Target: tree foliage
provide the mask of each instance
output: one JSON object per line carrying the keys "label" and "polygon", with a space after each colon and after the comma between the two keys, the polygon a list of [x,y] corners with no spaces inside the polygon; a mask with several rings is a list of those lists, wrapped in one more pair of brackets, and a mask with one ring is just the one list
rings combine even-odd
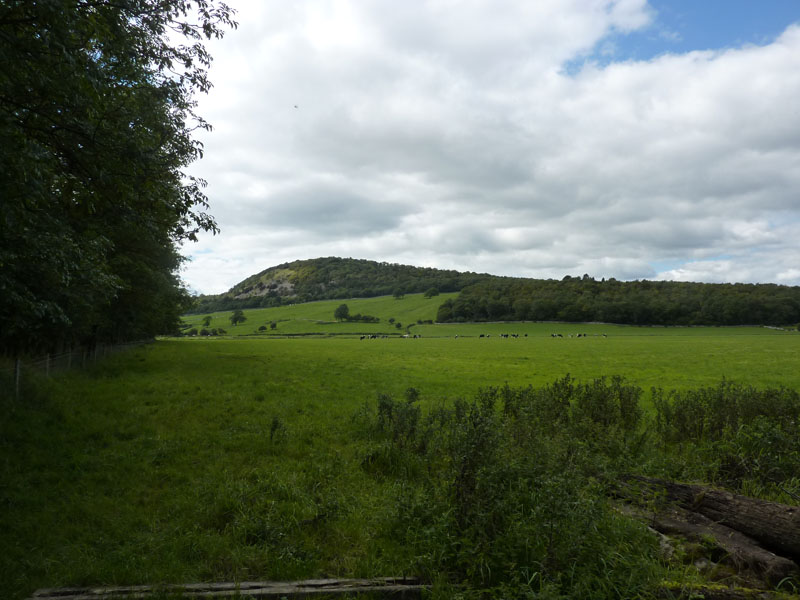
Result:
{"label": "tree foliage", "polygon": [[334,312],[334,316],[337,320],[342,321],[348,319],[350,315],[349,311],[349,307],[345,304],[341,304],[336,308]]}
{"label": "tree foliage", "polygon": [[192,137],[193,130],[210,128],[195,112],[195,95],[211,88],[207,72],[211,59],[201,42],[221,36],[224,27],[235,26],[229,6],[207,0],[119,0],[113,3],[97,0],[9,0],[0,7],[0,228],[0,351],[15,353],[37,351],[65,345],[140,338],[175,329],[187,299],[177,273],[182,260],[176,247],[203,231],[218,231],[213,218],[208,215],[202,180],[186,175],[185,168],[202,154],[202,145]]}
{"label": "tree foliage", "polygon": [[561,280],[544,280],[496,278],[465,288],[455,300],[448,300],[440,306],[437,316],[439,322],[457,321],[550,320],[578,322],[598,321],[613,323],[643,325],[785,325],[800,320],[800,288],[770,284],[714,284],[656,281],[640,281],[622,282],[613,279],[598,281],[587,275],[581,278],[568,276]]}

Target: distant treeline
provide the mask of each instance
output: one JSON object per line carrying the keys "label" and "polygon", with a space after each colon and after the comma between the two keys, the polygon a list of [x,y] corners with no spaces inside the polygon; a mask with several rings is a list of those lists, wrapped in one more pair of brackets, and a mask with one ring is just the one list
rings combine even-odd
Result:
{"label": "distant treeline", "polygon": [[248,308],[263,308],[319,300],[373,297],[396,294],[424,293],[432,289],[442,293],[459,291],[465,287],[490,278],[490,275],[420,267],[358,259],[330,257],[308,260],[300,260],[275,266],[245,279],[225,294],[196,297],[191,313],[203,313]]}
{"label": "distant treeline", "polygon": [[561,280],[544,280],[493,278],[465,288],[456,299],[447,301],[439,307],[437,318],[438,322],[522,320],[582,322],[597,321],[611,323],[643,325],[784,325],[800,323],[800,288],[768,284],[716,284],[656,281],[641,281],[623,282],[613,279],[598,281],[586,275],[581,278],[568,276]]}

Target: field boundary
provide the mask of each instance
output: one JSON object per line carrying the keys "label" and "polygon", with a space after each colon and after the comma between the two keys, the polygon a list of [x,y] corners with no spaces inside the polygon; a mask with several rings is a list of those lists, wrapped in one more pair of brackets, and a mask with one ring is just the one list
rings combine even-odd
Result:
{"label": "field boundary", "polygon": [[115,353],[146,344],[151,343],[153,339],[148,339],[124,343],[112,344],[99,343],[91,347],[83,347],[58,353],[48,353],[33,357],[18,357],[12,360],[10,366],[0,368],[0,375],[13,378],[14,383],[15,397],[19,398],[23,374],[24,370],[34,370],[48,377],[55,372],[80,368],[84,368],[89,365],[96,364],[98,360]]}

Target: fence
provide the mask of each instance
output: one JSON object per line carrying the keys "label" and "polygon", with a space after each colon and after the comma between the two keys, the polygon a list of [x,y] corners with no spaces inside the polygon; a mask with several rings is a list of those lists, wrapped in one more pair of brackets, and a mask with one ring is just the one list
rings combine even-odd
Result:
{"label": "fence", "polygon": [[0,367],[0,375],[3,375],[2,379],[12,378],[13,382],[14,396],[19,399],[24,370],[33,370],[43,374],[47,377],[56,372],[76,368],[84,368],[95,363],[103,358],[112,354],[148,343],[153,340],[144,340],[132,342],[113,344],[100,343],[91,348],[78,348],[59,353],[47,354],[38,357],[18,358],[14,359],[10,367]]}

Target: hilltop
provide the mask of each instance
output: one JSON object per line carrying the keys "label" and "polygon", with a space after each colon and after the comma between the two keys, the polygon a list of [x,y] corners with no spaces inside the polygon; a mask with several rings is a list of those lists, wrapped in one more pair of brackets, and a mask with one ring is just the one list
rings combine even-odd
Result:
{"label": "hilltop", "polygon": [[469,286],[495,277],[491,275],[413,266],[351,258],[326,257],[306,260],[299,260],[274,266],[248,277],[223,294],[198,296],[191,311],[195,313],[244,308],[259,308],[280,306],[287,303],[299,303],[319,300],[353,298],[358,297],[365,298],[389,295],[397,293],[421,293],[433,290],[440,292],[458,292]]}

